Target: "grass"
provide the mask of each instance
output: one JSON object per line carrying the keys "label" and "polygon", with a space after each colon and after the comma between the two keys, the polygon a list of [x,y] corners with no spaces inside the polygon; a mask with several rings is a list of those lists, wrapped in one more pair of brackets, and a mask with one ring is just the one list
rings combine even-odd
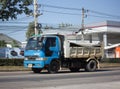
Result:
{"label": "grass", "polygon": [[25,68],[22,66],[0,66],[0,71],[30,71],[32,69],[30,68]]}
{"label": "grass", "polygon": [[[31,71],[31,68],[25,68],[22,66],[0,66],[0,71]],[[115,67],[120,67],[120,63],[100,63],[100,68],[104,68]]]}
{"label": "grass", "polygon": [[104,68],[111,67],[120,67],[120,63],[100,63],[100,68]]}

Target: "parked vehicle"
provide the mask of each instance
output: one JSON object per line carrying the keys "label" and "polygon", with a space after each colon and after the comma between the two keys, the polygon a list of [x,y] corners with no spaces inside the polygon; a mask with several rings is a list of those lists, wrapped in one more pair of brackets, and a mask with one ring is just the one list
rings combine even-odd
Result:
{"label": "parked vehicle", "polygon": [[35,73],[39,73],[43,70],[41,69],[47,69],[49,73],[57,73],[61,67],[68,68],[69,68],[71,72],[76,72],[80,70],[82,68],[86,70],[87,71],[95,71],[98,67],[99,69],[99,61],[101,58],[103,53],[102,53],[103,48],[102,48],[101,44],[93,45],[81,43],[79,42],[76,43],[72,40],[75,40],[76,36],[75,34],[74,38],[73,36],[71,41],[70,38],[70,37],[65,35],[59,34],[43,34],[45,35],[37,36],[36,38],[36,36],[29,39],[26,47],[24,53],[25,58],[24,63],[24,67],[28,68],[29,67],[33,69],[31,70]]}
{"label": "parked vehicle", "polygon": [[15,48],[3,47],[5,48],[0,48],[0,58],[3,58],[1,59],[5,58],[4,59],[8,58],[12,59],[10,58],[24,58],[24,56],[19,53],[22,51],[20,48]]}

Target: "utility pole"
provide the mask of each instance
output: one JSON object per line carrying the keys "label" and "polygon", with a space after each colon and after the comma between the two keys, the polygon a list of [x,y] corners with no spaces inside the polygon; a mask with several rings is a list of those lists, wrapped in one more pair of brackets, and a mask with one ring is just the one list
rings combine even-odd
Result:
{"label": "utility pole", "polygon": [[82,37],[82,41],[84,41],[84,32],[83,34],[84,28],[84,20],[85,16],[84,12],[85,14],[85,10],[86,9],[82,8],[82,16],[81,29]]}
{"label": "utility pole", "polygon": [[[84,14],[88,12],[88,10],[84,10],[86,9],[82,8],[82,18],[81,29],[82,37],[82,41],[84,41],[84,32],[83,31],[85,30],[84,23],[84,18],[86,18],[88,16]],[[90,37],[90,43],[92,43],[92,35],[90,35],[89,39]]]}
{"label": "utility pole", "polygon": [[35,27],[34,26],[35,34],[36,36],[38,33],[37,24],[38,26],[38,7],[37,0],[34,0],[34,21]]}
{"label": "utility pole", "polygon": [[85,10],[86,9],[82,8],[82,20],[81,27],[83,32],[84,28],[84,19],[85,15],[84,17]]}

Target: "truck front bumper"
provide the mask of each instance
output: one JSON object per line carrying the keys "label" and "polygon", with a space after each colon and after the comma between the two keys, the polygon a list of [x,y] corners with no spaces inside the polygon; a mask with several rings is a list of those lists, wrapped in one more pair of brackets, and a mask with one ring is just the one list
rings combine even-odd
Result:
{"label": "truck front bumper", "polygon": [[33,61],[29,60],[24,60],[24,67],[27,68],[29,67],[34,68],[44,68],[44,61],[42,60],[37,60]]}

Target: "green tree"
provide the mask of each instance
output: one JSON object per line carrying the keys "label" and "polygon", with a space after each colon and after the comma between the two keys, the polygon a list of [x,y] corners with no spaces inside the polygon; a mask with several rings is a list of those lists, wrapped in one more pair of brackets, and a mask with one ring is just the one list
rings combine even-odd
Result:
{"label": "green tree", "polygon": [[[34,35],[35,35],[34,27],[35,27],[34,21],[32,22],[30,22],[28,28],[27,33],[26,31],[26,35],[27,39]],[[37,26],[38,34],[41,34],[42,33],[41,28],[42,27]]]}
{"label": "green tree", "polygon": [[20,47],[14,39],[12,42],[12,47]]}
{"label": "green tree", "polygon": [[26,35],[27,39],[35,34],[34,29],[34,22],[30,22],[28,28],[27,33],[26,31]]}
{"label": "green tree", "polygon": [[0,10],[0,19],[2,19],[2,21],[7,20],[9,20],[9,18],[13,19],[17,19],[17,15],[24,13],[27,14],[29,14],[33,11],[29,9],[28,6],[32,4],[33,0],[0,0],[1,9]]}
{"label": "green tree", "polygon": [[1,40],[0,43],[0,47],[6,47],[6,42],[3,40]]}

